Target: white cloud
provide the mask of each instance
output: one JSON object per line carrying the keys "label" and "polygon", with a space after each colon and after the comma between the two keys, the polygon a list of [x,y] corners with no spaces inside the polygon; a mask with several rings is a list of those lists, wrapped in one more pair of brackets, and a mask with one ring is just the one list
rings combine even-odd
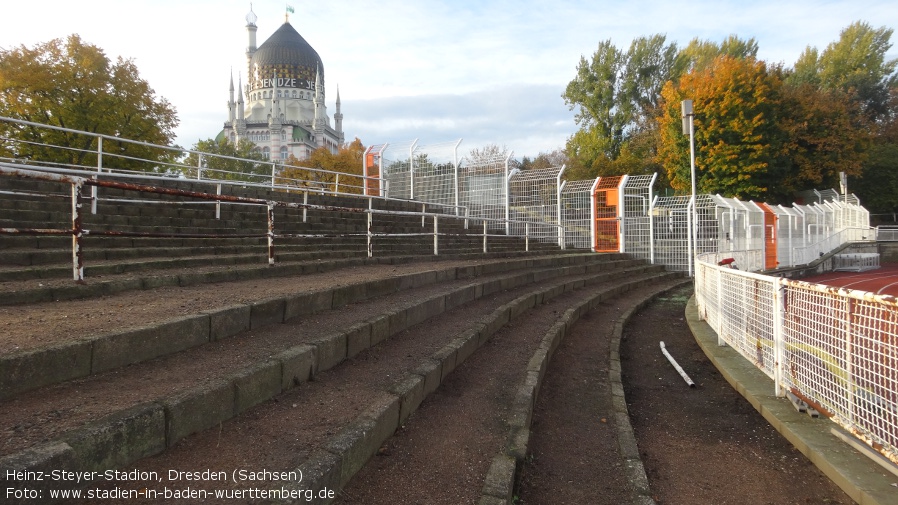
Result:
{"label": "white cloud", "polygon": [[[346,135],[371,143],[422,138],[434,143],[464,137],[463,150],[487,143],[504,144],[521,156],[559,148],[577,128],[560,95],[575,72],[580,56],[590,57],[601,39],[625,49],[637,37],[664,33],[669,41],[684,45],[694,38],[721,40],[729,34],[758,40],[760,58],[791,65],[808,44],[822,49],[839,37],[839,31],[857,19],[875,26],[898,27],[898,11],[891,0],[773,1],[698,0],[687,4],[659,0],[623,2],[558,0],[551,2],[531,0],[426,0],[415,2],[404,0],[337,0],[315,4],[292,3],[297,10],[289,20],[323,59],[326,75],[328,113],[334,114],[335,86],[340,85]],[[247,38],[244,18],[250,3],[242,0],[133,0],[126,3],[109,0],[45,0],[41,2],[11,2],[3,12],[7,22],[0,34],[0,48],[29,45],[74,33],[103,48],[109,56],[133,58],[145,79],[177,108],[181,121],[177,142],[186,146],[218,134],[225,119],[229,76],[245,75]],[[260,45],[284,21],[284,3],[254,2]]]}

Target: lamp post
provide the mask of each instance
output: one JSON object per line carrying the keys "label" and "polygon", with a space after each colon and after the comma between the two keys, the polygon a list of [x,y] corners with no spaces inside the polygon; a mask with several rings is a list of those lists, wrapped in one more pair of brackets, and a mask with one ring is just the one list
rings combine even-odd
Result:
{"label": "lamp post", "polygon": [[692,212],[690,214],[688,245],[689,276],[693,276],[694,260],[694,256],[697,245],[696,179],[695,166],[694,131],[694,121],[693,102],[690,98],[681,102],[681,112],[683,133],[689,135],[690,145],[691,197]]}

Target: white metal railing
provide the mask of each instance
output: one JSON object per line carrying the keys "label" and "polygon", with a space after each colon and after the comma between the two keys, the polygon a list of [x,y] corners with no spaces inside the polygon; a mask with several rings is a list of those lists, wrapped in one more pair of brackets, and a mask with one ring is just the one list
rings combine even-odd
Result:
{"label": "white metal railing", "polygon": [[876,241],[898,241],[898,226],[886,226],[882,225],[875,228],[875,237]]}
{"label": "white metal railing", "polygon": [[774,380],[775,394],[782,396],[791,392],[898,464],[898,304],[894,297],[824,286],[737,270],[718,265],[718,255],[700,255],[696,262],[695,293],[699,314],[717,333],[720,343],[730,346]]}
{"label": "white metal railing", "polygon": [[793,265],[806,265],[845,244],[851,242],[873,242],[876,238],[876,230],[868,227],[858,227],[854,228],[845,228],[836,232],[829,236],[813,244],[806,246],[794,248],[792,254]]}
{"label": "white metal railing", "polygon": [[861,272],[880,268],[880,253],[849,253],[847,254],[837,254],[833,256],[833,271],[848,271]]}
{"label": "white metal railing", "polygon": [[[71,228],[0,228],[0,235],[72,235],[72,259],[74,280],[81,283],[84,278],[83,253],[83,237],[87,235],[144,237],[215,238],[267,238],[269,266],[275,264],[275,239],[308,237],[346,236],[366,236],[368,256],[373,257],[373,238],[378,237],[433,236],[433,255],[439,255],[439,238],[458,234],[439,232],[439,219],[450,219],[464,222],[467,230],[469,218],[452,214],[428,213],[423,207],[421,212],[381,210],[373,208],[373,198],[368,198],[368,208],[331,206],[243,197],[208,193],[114,181],[98,180],[85,177],[26,169],[0,162],[0,176],[12,177],[41,181],[52,181],[71,185]],[[149,194],[167,195],[212,202],[227,202],[237,204],[262,206],[267,208],[267,233],[240,233],[220,234],[164,232],[126,232],[118,230],[89,230],[84,228],[82,203],[85,199],[84,186],[104,187]],[[316,234],[276,233],[274,209],[278,207],[301,210],[304,222],[306,210],[367,213],[367,232],[334,235]],[[432,231],[423,230],[419,233],[375,233],[373,219],[376,214],[394,216],[421,216],[423,228],[429,217],[433,224]],[[489,234],[487,228],[488,219],[475,219],[483,222],[483,253],[488,252],[488,237],[507,237],[506,234]],[[525,251],[530,251],[531,223],[513,222],[522,228]],[[558,235],[563,238],[563,230],[559,226]],[[175,204],[180,202],[165,201],[169,204]],[[151,200],[139,200],[143,203]]]}
{"label": "white metal railing", "polygon": [[[208,182],[230,182],[269,188],[295,189],[334,194],[362,194],[367,180],[366,175],[343,173],[310,167],[290,166],[277,161],[263,160],[251,160],[175,147],[164,146],[106,135],[87,132],[4,117],[0,117],[0,123],[38,128],[82,136],[92,140],[86,144],[95,146],[95,149],[23,141],[17,138],[5,137],[0,138],[10,146],[25,144],[46,148],[52,152],[66,152],[90,155],[91,161],[96,160],[96,165],[81,165],[36,158],[28,160],[17,157],[5,158],[9,162],[32,165],[32,169],[60,168],[93,171],[110,174],[139,174],[185,178]],[[109,144],[124,144],[146,148],[157,152],[156,160],[123,155],[109,148]],[[238,172],[209,166],[212,160],[223,163],[230,162],[248,166],[250,170]],[[304,178],[283,176],[286,169],[295,174],[306,174]],[[126,163],[142,166],[143,170],[118,166]],[[196,164],[186,163],[192,157]]]}

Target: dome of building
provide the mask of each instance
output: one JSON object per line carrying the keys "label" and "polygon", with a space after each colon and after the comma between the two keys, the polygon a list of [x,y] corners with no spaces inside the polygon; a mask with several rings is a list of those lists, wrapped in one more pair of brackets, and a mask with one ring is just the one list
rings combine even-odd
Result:
{"label": "dome of building", "polygon": [[258,48],[252,56],[250,63],[251,73],[250,89],[268,88],[273,86],[268,80],[276,75],[279,80],[279,86],[294,87],[311,87],[315,81],[317,72],[324,80],[324,67],[318,54],[311,46],[292,26],[289,22],[286,22]]}

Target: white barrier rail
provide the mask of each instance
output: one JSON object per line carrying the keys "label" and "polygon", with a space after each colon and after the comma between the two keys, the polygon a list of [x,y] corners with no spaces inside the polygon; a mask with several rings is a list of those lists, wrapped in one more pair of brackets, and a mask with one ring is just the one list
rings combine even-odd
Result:
{"label": "white barrier rail", "polygon": [[882,225],[877,227],[875,233],[876,241],[887,241],[891,242],[898,241],[898,226],[886,226]]}
{"label": "white barrier rail", "polygon": [[[423,207],[421,212],[377,210],[372,207],[373,199],[368,197],[368,208],[319,205],[208,193],[116,181],[97,180],[85,177],[26,169],[10,164],[0,163],[0,176],[39,181],[50,181],[71,185],[71,228],[0,228],[0,235],[72,235],[72,247],[73,279],[77,282],[84,282],[83,251],[83,237],[87,235],[159,238],[168,237],[216,239],[231,238],[268,238],[268,260],[270,267],[275,264],[275,239],[290,238],[337,236],[317,234],[285,234],[276,232],[274,220],[274,209],[278,207],[301,211],[305,222],[306,210],[367,214],[367,233],[341,234],[339,236],[367,236],[367,252],[369,257],[373,257],[373,241],[374,237],[433,236],[433,255],[439,255],[439,237],[456,236],[461,234],[443,233],[439,232],[439,219],[463,221],[467,230],[469,221],[468,217],[429,213]],[[87,199],[83,192],[85,186],[105,187],[145,194],[174,196],[213,203],[225,202],[244,205],[255,205],[267,207],[267,233],[226,233],[129,232],[118,230],[91,231],[84,228],[82,202]],[[432,231],[424,230],[420,233],[373,233],[373,215],[403,216],[422,217],[422,228],[426,227],[428,217],[432,219]],[[522,224],[522,233],[516,236],[524,238],[525,251],[530,251],[531,223],[515,221],[503,221],[507,224]],[[484,253],[488,252],[488,237],[506,237],[507,235],[488,234],[487,225],[488,219],[474,219],[483,223],[483,233],[474,236],[482,235]],[[177,205],[184,202],[165,200],[164,204]],[[558,226],[558,236],[563,237],[563,230]]]}
{"label": "white barrier rail", "polygon": [[797,247],[793,249],[793,265],[803,265],[808,264],[844,244],[851,242],[873,242],[876,238],[876,229],[868,227],[853,227],[840,230],[820,241],[805,247]]}
{"label": "white barrier rail", "polygon": [[715,255],[701,255],[696,262],[695,294],[700,316],[717,332],[720,344],[729,345],[774,380],[774,389],[779,397],[791,392],[898,464],[898,302],[895,297],[835,288],[741,271],[719,266]]}

